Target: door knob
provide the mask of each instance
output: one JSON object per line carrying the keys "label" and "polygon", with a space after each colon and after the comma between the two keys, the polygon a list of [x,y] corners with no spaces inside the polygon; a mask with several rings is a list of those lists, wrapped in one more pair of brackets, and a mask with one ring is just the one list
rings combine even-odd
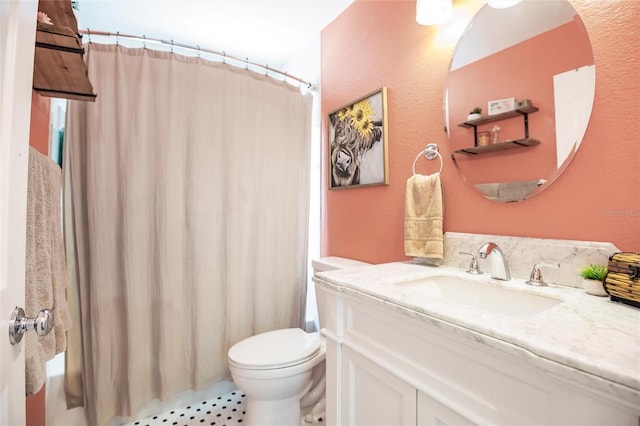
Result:
{"label": "door knob", "polygon": [[9,323],[9,338],[12,345],[14,345],[20,342],[25,332],[32,329],[40,336],[45,336],[53,329],[54,319],[54,315],[52,309],[42,309],[35,318],[27,318],[24,309],[16,306],[12,313]]}

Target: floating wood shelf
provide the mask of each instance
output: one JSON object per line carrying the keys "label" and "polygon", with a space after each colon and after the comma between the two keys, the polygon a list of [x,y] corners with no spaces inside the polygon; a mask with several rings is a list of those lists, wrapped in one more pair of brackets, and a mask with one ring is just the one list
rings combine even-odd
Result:
{"label": "floating wood shelf", "polygon": [[476,155],[519,148],[538,145],[541,141],[530,138],[525,138],[511,141],[507,141],[488,145],[470,147],[454,151],[453,155],[457,154],[472,155]]}
{"label": "floating wood shelf", "polygon": [[77,32],[77,24],[71,8],[70,0],[63,1],[57,0],[39,1],[39,9],[48,15],[55,25],[50,25],[42,23],[37,24],[35,53],[34,58],[33,89],[43,96],[88,101],[95,101],[96,95],[88,78],[87,68],[83,58],[84,50]]}
{"label": "floating wood shelf", "polygon": [[530,107],[518,109],[511,111],[494,115],[488,116],[483,116],[482,118],[470,121],[464,122],[457,125],[460,127],[476,127],[480,125],[491,123],[496,121],[500,121],[506,119],[536,112],[539,110],[537,107],[531,106]]}
{"label": "floating wood shelf", "polygon": [[[474,148],[479,148],[478,143],[478,126],[515,117],[523,117],[524,131],[524,138],[522,139],[512,141],[508,141],[498,144],[493,144],[489,146],[497,145],[506,146],[505,143],[515,144],[515,146],[513,147],[533,145],[526,141],[536,141],[529,138],[528,115],[531,113],[537,112],[539,109],[533,106],[528,106],[528,107],[516,109],[515,110],[489,116],[482,117],[478,119],[461,123],[457,126],[462,127],[473,128],[474,134]],[[489,151],[484,150],[481,152],[491,152],[504,149],[511,149],[509,148],[493,148]],[[469,149],[465,149],[466,153],[478,154],[478,152],[469,152]],[[485,150],[487,146],[482,146]],[[540,143],[537,140],[535,144]]]}

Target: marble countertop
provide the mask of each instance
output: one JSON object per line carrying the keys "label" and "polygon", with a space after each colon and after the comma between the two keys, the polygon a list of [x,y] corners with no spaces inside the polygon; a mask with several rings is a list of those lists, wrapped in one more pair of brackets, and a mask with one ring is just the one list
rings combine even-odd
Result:
{"label": "marble countertop", "polygon": [[[318,284],[328,283],[340,291],[365,294],[385,303],[397,306],[410,314],[417,314],[469,331],[469,337],[478,340],[488,336],[504,346],[506,350],[524,350],[540,361],[569,368],[587,378],[583,384],[589,385],[589,380],[601,380],[624,387],[640,400],[640,309],[609,301],[608,297],[589,296],[581,289],[562,286],[533,287],[525,284],[523,279],[516,278],[506,282],[489,278],[488,274],[473,276],[461,270],[445,266],[434,267],[405,262],[383,264],[318,273],[314,278]],[[411,285],[397,285],[410,281],[423,279],[443,274],[482,282],[486,285],[521,291],[561,300],[558,304],[533,315],[522,315],[500,314],[462,304],[450,303],[441,298],[430,298],[418,293]]]}

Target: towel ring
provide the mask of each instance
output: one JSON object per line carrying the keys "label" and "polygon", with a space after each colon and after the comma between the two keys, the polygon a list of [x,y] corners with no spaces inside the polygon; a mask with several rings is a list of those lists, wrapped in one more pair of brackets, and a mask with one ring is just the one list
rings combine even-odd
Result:
{"label": "towel ring", "polygon": [[441,155],[438,150],[437,144],[433,143],[429,143],[423,151],[420,152],[414,161],[412,170],[414,175],[416,174],[415,170],[415,166],[418,159],[423,155],[430,160],[436,159],[434,158],[439,157],[440,161],[440,166],[439,173],[441,173],[443,168],[443,160]]}

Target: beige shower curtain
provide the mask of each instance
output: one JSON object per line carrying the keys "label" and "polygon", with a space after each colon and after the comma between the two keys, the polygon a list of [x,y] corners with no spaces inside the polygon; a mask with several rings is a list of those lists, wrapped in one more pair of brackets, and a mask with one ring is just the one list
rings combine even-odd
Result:
{"label": "beige shower curtain", "polygon": [[146,401],[166,399],[185,389],[199,390],[228,377],[226,352],[233,343],[261,331],[302,325],[306,283],[306,244],[308,222],[311,97],[284,83],[240,68],[148,49],[128,49],[121,46],[90,44],[86,56],[90,79],[98,96],[96,103],[71,102],[67,130],[68,164],[64,165],[72,188],[67,209],[68,253],[77,283],[79,350],[69,354],[67,390],[85,403],[89,425],[105,425],[112,416],[132,416]]}

